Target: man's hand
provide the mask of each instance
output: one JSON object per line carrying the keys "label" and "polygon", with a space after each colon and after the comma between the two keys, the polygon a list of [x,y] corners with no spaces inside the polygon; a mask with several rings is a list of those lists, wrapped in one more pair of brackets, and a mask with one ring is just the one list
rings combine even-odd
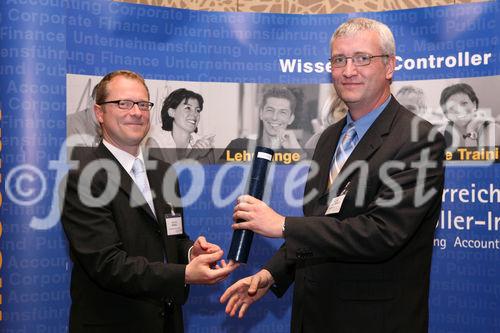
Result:
{"label": "man's hand", "polygon": [[301,149],[301,147],[297,139],[293,130],[284,130],[279,133],[279,138],[281,146],[285,149]]}
{"label": "man's hand", "polygon": [[186,266],[185,275],[185,284],[214,284],[222,281],[230,275],[239,265],[232,261],[228,264],[222,259],[220,265],[214,264],[223,257],[223,253],[222,249],[216,252],[205,254],[200,254],[193,258],[193,260]]}
{"label": "man's hand", "polygon": [[211,243],[210,243],[206,240],[204,236],[199,236],[194,243],[192,249],[191,248],[190,261],[191,261],[198,256],[202,254],[207,254],[214,253],[220,251],[221,251],[221,249],[218,245]]}
{"label": "man's hand", "polygon": [[285,220],[285,217],[277,213],[266,204],[260,200],[248,195],[243,195],[238,198],[238,202],[234,209],[233,218],[234,221],[243,220],[244,222],[236,223],[232,225],[232,229],[247,229],[267,237],[278,238],[283,237],[283,224]]}
{"label": "man's hand", "polygon": [[233,317],[239,309],[238,318],[243,318],[250,305],[258,300],[265,295],[274,282],[273,278],[269,271],[263,269],[254,275],[249,277],[244,278],[238,281],[228,288],[220,298],[221,303],[228,301],[225,311],[228,314]]}

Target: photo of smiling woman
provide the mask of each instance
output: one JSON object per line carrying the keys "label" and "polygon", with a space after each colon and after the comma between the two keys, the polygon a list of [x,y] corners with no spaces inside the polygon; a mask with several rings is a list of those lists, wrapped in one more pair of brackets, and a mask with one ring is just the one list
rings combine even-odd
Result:
{"label": "photo of smiling woman", "polygon": [[191,158],[203,163],[213,163],[215,160],[213,148],[214,148],[214,134],[202,136],[197,135],[198,126],[200,119],[200,113],[203,109],[204,98],[199,94],[190,90],[180,88],[169,94],[164,101],[161,111],[161,125],[152,125],[146,141],[146,147],[150,148],[151,154],[169,163],[174,163],[178,160]]}
{"label": "photo of smiling woman", "polygon": [[[293,130],[287,129],[295,121],[295,111],[297,107],[297,99],[293,92],[286,87],[273,86],[264,91],[259,107],[259,118],[260,122],[258,135],[256,140],[246,137],[232,140],[226,148],[225,152],[230,151],[230,155],[244,150],[249,152],[253,151],[256,145],[270,148],[276,151],[280,151],[301,150],[302,148],[299,143]],[[225,159],[223,154],[220,159]]]}
{"label": "photo of smiling woman", "polygon": [[479,105],[479,100],[475,92],[471,86],[465,83],[459,83],[447,87],[442,91],[440,99],[440,104],[444,114],[449,121],[445,128],[444,134],[446,141],[448,147],[492,147],[500,142],[500,126],[494,122],[494,118],[488,116],[484,110],[478,109]]}

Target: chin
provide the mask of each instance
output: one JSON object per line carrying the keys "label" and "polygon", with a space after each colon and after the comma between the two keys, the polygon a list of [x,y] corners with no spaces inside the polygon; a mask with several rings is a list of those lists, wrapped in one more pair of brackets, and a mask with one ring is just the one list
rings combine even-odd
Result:
{"label": "chin", "polygon": [[130,141],[139,141],[139,142],[146,136],[147,132],[145,131],[139,131],[141,132],[137,132],[129,133],[128,137],[130,138]]}
{"label": "chin", "polygon": [[345,103],[354,103],[359,101],[360,100],[360,96],[358,94],[348,91],[342,91],[339,95],[341,98]]}
{"label": "chin", "polygon": [[196,127],[189,126],[189,127],[182,128],[182,130],[188,134],[194,133],[196,129]]}
{"label": "chin", "polygon": [[278,135],[279,131],[271,128],[272,129],[268,129],[264,132],[266,132],[268,136],[272,137],[276,137]]}
{"label": "chin", "polygon": [[467,127],[469,125],[470,121],[471,120],[455,120],[454,123],[459,126],[463,127]]}

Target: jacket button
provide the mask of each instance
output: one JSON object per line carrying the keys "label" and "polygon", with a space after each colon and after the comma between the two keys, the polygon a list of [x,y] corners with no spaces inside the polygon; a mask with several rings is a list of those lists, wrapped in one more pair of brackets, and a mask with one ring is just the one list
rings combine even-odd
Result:
{"label": "jacket button", "polygon": [[164,316],[165,318],[165,313],[166,312],[163,311],[159,312],[159,317],[163,318]]}

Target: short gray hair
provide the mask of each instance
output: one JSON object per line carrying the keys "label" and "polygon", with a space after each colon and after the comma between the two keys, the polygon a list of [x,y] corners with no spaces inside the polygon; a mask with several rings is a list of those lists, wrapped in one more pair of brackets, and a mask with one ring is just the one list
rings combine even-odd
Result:
{"label": "short gray hair", "polygon": [[354,18],[350,19],[339,26],[334,33],[331,38],[330,45],[332,46],[335,39],[339,37],[352,36],[356,34],[361,31],[375,31],[379,35],[380,41],[380,45],[383,53],[391,56],[395,56],[395,40],[392,32],[388,26],[381,22],[371,19],[365,18],[359,17],[361,18]]}

